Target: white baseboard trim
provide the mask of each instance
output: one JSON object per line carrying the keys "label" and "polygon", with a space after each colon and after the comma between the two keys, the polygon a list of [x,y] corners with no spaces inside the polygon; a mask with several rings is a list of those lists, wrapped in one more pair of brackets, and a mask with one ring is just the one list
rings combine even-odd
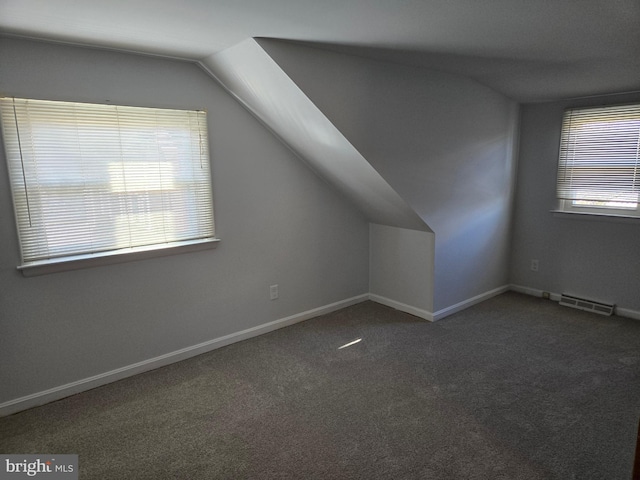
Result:
{"label": "white baseboard trim", "polygon": [[107,372],[12,400],[0,404],[0,416],[5,416],[48,403],[119,380],[183,360],[250,338],[263,334],[362,302],[370,299],[368,294],[360,295],[257,326],[159,356]]}
{"label": "white baseboard trim", "polygon": [[[12,400],[0,404],[0,417],[9,415],[54,401],[122,379],[171,364],[183,360],[247,339],[260,335],[368,300],[379,303],[433,322],[441,319],[510,290],[542,298],[543,290],[512,284],[497,288],[438,311],[434,313],[375,294],[364,294],[320,307],[211,340],[107,372]],[[640,311],[616,307],[615,314],[622,317],[640,320]],[[560,294],[550,293],[551,300],[559,301]]]}
{"label": "white baseboard trim", "polygon": [[433,314],[434,321],[437,321],[458,312],[503,293],[510,289],[510,285],[505,285],[478,295],[453,305],[440,310]]}
{"label": "white baseboard trim", "polygon": [[619,316],[636,320],[640,320],[640,311],[637,311],[629,309],[617,307],[615,307],[614,314],[618,316]]}
{"label": "white baseboard trim", "polygon": [[440,320],[448,316],[463,310],[488,299],[510,290],[511,285],[504,285],[494,289],[440,310],[434,313],[375,294],[369,294],[369,299],[373,301],[422,318],[432,322]]}
{"label": "white baseboard trim", "polygon": [[368,296],[369,300],[376,302],[418,317],[430,321],[435,321],[432,313],[425,310],[402,303],[382,296],[370,293]]}
{"label": "white baseboard trim", "polygon": [[[509,286],[512,291],[521,293],[538,297],[542,297],[544,291],[542,290],[532,288],[514,284]],[[616,306],[614,312],[615,315],[636,320],[640,320],[640,311],[624,308]],[[550,292],[550,299],[553,301],[559,302],[562,294]]]}
{"label": "white baseboard trim", "polygon": [[[528,295],[542,298],[545,291],[541,290],[514,284],[510,284],[510,290]],[[549,298],[553,301],[560,301],[561,295],[557,293],[551,292],[546,292],[550,294]]]}

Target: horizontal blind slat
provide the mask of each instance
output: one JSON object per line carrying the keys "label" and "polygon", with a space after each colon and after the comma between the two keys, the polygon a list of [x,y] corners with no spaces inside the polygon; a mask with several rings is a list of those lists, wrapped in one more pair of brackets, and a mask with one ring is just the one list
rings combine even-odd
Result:
{"label": "horizontal blind slat", "polygon": [[0,109],[22,252],[24,262],[64,256],[214,237],[213,213],[205,112],[6,98],[1,98]]}
{"label": "horizontal blind slat", "polygon": [[640,190],[639,166],[640,144],[640,105],[624,105],[566,110],[563,118],[558,170],[557,195],[559,199],[593,201],[621,201],[637,203]]}

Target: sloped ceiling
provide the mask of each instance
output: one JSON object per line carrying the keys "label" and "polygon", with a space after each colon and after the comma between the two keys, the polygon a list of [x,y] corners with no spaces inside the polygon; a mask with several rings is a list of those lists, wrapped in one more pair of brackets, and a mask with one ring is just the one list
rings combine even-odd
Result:
{"label": "sloped ceiling", "polygon": [[220,52],[248,38],[265,37],[311,43],[320,47],[387,61],[439,69],[468,76],[518,101],[536,101],[635,90],[640,90],[640,2],[633,0],[534,1],[528,0],[442,0],[418,1],[377,0],[347,2],[340,0],[126,0],[1,0],[0,5],[0,33],[199,60]]}
{"label": "sloped ceiling", "polygon": [[204,60],[201,65],[247,108],[317,172],[357,205],[371,222],[415,230],[430,231],[429,227],[404,201],[272,59],[254,39],[247,39],[239,44]]}

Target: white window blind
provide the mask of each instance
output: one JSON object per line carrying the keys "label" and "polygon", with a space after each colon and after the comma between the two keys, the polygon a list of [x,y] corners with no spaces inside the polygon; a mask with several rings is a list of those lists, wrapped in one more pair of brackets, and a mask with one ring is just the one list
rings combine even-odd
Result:
{"label": "white window blind", "polygon": [[9,98],[1,98],[0,103],[3,132],[21,248],[24,263],[101,252],[119,252],[128,249],[170,246],[175,243],[214,238],[213,210],[205,112]]}
{"label": "white window blind", "polygon": [[573,207],[585,207],[606,209],[637,210],[640,187],[640,104],[590,108],[570,109],[565,112],[562,127],[557,186],[557,197]]}

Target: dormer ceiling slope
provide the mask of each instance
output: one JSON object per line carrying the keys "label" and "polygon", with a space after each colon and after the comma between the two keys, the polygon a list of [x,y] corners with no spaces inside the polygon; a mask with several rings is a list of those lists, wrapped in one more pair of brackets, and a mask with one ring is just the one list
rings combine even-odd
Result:
{"label": "dormer ceiling slope", "polygon": [[233,47],[201,61],[201,66],[213,76],[238,100],[315,171],[352,201],[371,222],[391,226],[415,230],[430,231],[430,229],[329,120],[298,87],[254,39],[248,39]]}

